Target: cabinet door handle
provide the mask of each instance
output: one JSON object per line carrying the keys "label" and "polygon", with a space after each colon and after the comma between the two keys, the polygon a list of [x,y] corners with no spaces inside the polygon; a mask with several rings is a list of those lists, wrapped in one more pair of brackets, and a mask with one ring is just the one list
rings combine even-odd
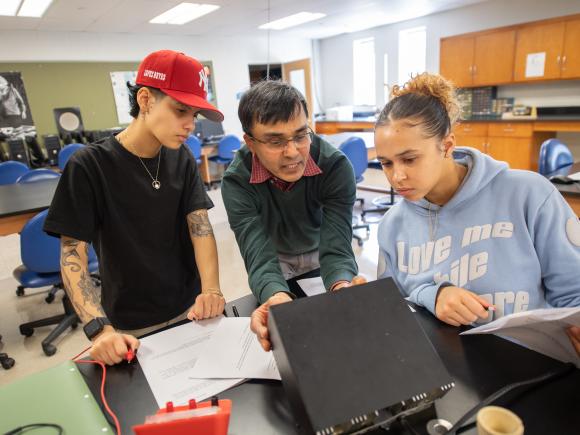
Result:
{"label": "cabinet door handle", "polygon": [[473,74],[477,74],[477,67],[475,64],[473,67]]}
{"label": "cabinet door handle", "polygon": [[559,54],[557,57],[557,64],[560,65],[561,63],[561,57]]}
{"label": "cabinet door handle", "polygon": [[514,132],[514,128],[504,128],[503,131],[506,132]]}
{"label": "cabinet door handle", "polygon": [[463,131],[466,132],[471,132],[472,130],[471,128],[467,127],[463,128]]}
{"label": "cabinet door handle", "polygon": [[565,54],[562,58],[562,65],[565,65],[566,63],[566,56]]}

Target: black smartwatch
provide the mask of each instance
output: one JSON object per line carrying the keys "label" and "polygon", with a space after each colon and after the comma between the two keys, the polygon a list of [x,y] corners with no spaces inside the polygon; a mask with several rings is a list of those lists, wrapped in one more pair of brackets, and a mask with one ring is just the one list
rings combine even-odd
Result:
{"label": "black smartwatch", "polygon": [[88,339],[91,340],[103,331],[104,327],[107,325],[111,325],[111,322],[105,317],[97,317],[88,322],[83,328],[84,331]]}

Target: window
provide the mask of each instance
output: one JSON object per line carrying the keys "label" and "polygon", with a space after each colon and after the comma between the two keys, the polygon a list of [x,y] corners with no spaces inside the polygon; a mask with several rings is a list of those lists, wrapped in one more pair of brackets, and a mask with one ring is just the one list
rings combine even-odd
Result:
{"label": "window", "polygon": [[383,61],[384,65],[383,76],[384,99],[384,104],[388,103],[390,95],[389,94],[390,88],[389,90],[388,73],[388,55],[386,52],[384,55]]}
{"label": "window", "polygon": [[399,32],[399,49],[398,80],[399,86],[403,84],[413,75],[424,72],[426,68],[426,31],[425,26],[403,30]]}
{"label": "window", "polygon": [[376,105],[375,78],[375,61],[374,38],[365,38],[353,41],[353,101],[354,105]]}

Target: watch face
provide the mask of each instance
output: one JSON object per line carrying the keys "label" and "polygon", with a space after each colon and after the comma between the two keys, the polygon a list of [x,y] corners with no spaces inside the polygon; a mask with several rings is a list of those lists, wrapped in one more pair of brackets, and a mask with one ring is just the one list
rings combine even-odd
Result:
{"label": "watch face", "polygon": [[86,324],[83,328],[88,338],[91,339],[95,336],[102,331],[103,327],[104,326],[102,321],[101,320],[97,318],[92,320]]}

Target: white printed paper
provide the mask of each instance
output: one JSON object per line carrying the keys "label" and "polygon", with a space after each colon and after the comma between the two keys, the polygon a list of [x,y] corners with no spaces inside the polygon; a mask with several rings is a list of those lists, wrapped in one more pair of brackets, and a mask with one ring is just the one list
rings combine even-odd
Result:
{"label": "white printed paper", "polygon": [[510,338],[531,349],[564,362],[571,362],[580,368],[580,359],[564,329],[570,326],[580,326],[580,306],[572,308],[551,308],[534,310],[517,313],[502,317],[492,322],[461,333],[460,335],[485,334],[491,333]]}
{"label": "white printed paper", "polygon": [[525,76],[530,78],[535,77],[543,77],[545,68],[546,52],[540,52],[538,53],[531,53],[527,55],[526,61],[526,65]]}
{"label": "white printed paper", "polygon": [[222,318],[212,335],[211,339],[205,342],[197,363],[189,371],[189,376],[195,378],[238,378],[281,379],[272,352],[265,352],[260,345],[256,336],[250,329],[250,317],[235,317],[233,318]]}
{"label": "white printed paper", "polygon": [[568,177],[569,178],[576,181],[580,181],[580,172],[575,172],[577,173],[569,174]]}
{"label": "white printed paper", "polygon": [[312,296],[325,293],[326,291],[323,281],[321,277],[316,277],[312,278],[307,278],[296,281],[303,291],[307,296]]}
{"label": "white printed paper", "polygon": [[210,340],[221,318],[216,318],[197,322],[188,323],[141,339],[141,345],[138,351],[138,359],[150,387],[160,408],[165,406],[167,401],[173,401],[175,405],[184,405],[191,399],[201,401],[220,393],[242,382],[244,379],[199,379],[191,377],[189,372],[197,363],[200,353],[206,342]]}

